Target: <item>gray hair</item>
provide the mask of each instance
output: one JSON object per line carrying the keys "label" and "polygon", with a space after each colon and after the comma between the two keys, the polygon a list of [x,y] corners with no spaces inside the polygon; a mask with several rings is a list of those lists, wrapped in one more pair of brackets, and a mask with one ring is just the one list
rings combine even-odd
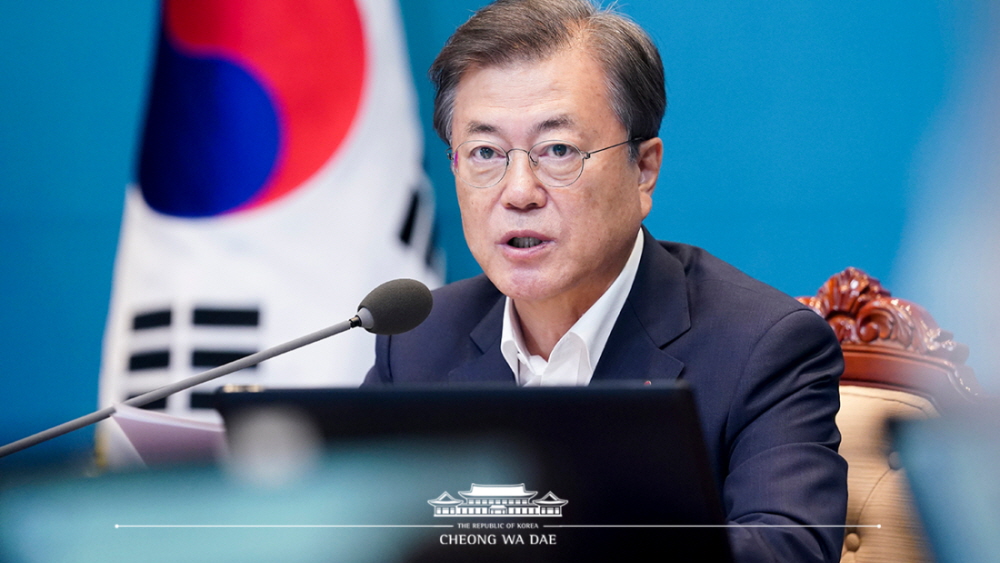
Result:
{"label": "gray hair", "polygon": [[[663,67],[658,50],[647,33],[633,21],[608,9],[598,9],[588,0],[498,0],[478,11],[450,37],[430,68],[430,77],[436,88],[433,125],[438,135],[449,145],[456,89],[465,72],[473,68],[497,67],[520,62],[534,62],[544,60],[579,38],[604,69],[612,108],[630,138],[646,139],[656,137],[666,108],[666,98]],[[630,145],[633,157],[637,156],[637,144]]]}

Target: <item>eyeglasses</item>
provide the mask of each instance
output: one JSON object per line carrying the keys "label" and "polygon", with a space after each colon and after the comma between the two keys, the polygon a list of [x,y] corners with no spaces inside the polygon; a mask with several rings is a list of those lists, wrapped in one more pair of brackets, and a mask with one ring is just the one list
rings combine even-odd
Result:
{"label": "eyeglasses", "polygon": [[541,142],[528,149],[513,148],[506,150],[491,142],[479,140],[470,140],[447,152],[454,173],[461,181],[475,188],[487,188],[498,184],[503,178],[509,166],[511,153],[518,151],[525,152],[529,159],[530,168],[536,177],[543,185],[553,188],[565,187],[577,181],[582,175],[585,160],[597,153],[644,139],[634,138],[613,145],[592,151],[583,151],[574,145],[560,140],[549,140]]}

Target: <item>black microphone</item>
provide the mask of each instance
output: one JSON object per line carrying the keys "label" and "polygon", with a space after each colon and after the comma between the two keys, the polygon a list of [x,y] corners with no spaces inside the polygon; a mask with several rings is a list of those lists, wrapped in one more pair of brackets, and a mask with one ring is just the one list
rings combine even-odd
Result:
{"label": "black microphone", "polygon": [[380,335],[392,335],[410,331],[424,321],[431,311],[433,304],[432,294],[423,283],[410,279],[398,279],[384,283],[373,290],[362,300],[358,308],[358,317],[362,319],[361,326],[372,333]]}
{"label": "black microphone", "polygon": [[[426,319],[432,307],[433,299],[429,290],[421,282],[410,279],[399,279],[381,284],[364,298],[359,306],[357,315],[348,320],[268,349],[256,353],[132,398],[121,403],[135,407],[140,407],[180,391],[257,364],[274,357],[356,327],[362,327],[375,334],[397,334],[411,330]],[[116,412],[114,406],[110,406],[33,435],[0,447],[0,458],[37,444],[108,418]]]}

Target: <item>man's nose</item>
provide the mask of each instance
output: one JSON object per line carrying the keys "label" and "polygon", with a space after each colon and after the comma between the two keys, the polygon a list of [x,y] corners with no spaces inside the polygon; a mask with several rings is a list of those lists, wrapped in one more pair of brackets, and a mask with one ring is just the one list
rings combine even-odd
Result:
{"label": "man's nose", "polygon": [[547,194],[543,184],[536,177],[529,153],[523,149],[513,149],[507,152],[509,161],[505,176],[501,182],[502,191],[501,202],[505,207],[515,209],[531,209],[541,207],[545,205]]}

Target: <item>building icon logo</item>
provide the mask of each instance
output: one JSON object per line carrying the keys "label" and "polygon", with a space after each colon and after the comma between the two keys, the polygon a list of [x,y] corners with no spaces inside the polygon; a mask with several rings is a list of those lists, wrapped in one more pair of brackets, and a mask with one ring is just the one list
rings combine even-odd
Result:
{"label": "building icon logo", "polygon": [[534,501],[537,492],[525,490],[524,483],[516,485],[482,485],[472,484],[470,490],[458,493],[463,499],[456,499],[447,492],[443,492],[439,497],[427,501],[434,509],[434,517],[503,517],[522,516],[545,517],[562,517],[562,509],[569,501],[559,498],[551,492]]}

